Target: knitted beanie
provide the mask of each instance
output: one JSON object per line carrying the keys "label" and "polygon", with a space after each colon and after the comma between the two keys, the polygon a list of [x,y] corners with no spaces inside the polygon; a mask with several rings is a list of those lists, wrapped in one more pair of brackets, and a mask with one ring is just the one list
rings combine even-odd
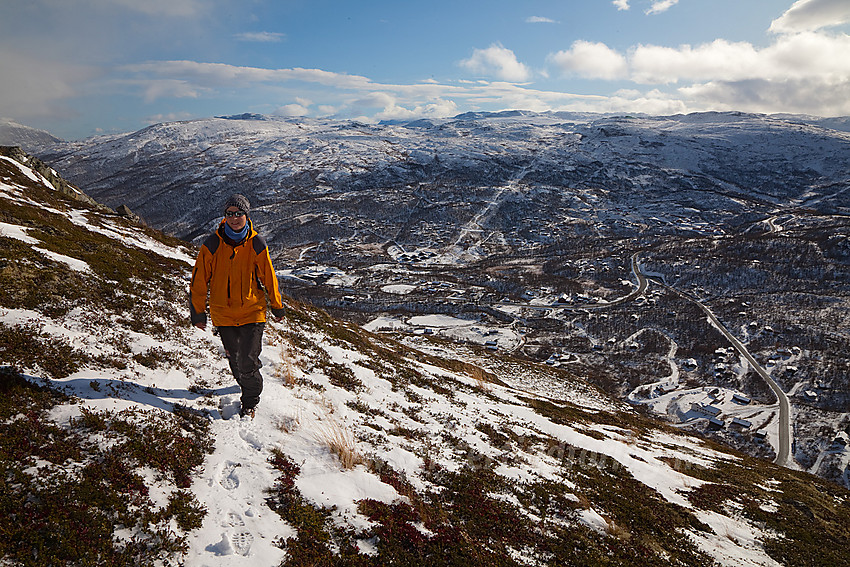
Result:
{"label": "knitted beanie", "polygon": [[228,198],[224,205],[223,211],[224,209],[225,213],[229,207],[235,207],[242,211],[247,215],[250,213],[250,204],[247,198],[240,194],[235,194]]}

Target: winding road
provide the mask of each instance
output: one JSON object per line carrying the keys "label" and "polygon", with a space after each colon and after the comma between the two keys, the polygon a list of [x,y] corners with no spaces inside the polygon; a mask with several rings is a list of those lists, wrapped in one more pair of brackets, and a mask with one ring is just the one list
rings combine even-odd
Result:
{"label": "winding road", "polygon": [[[786,466],[790,455],[791,447],[790,403],[786,394],[749,352],[745,345],[738,340],[703,303],[683,292],[679,291],[663,282],[652,279],[657,283],[686,299],[696,304],[732,345],[748,362],[751,366],[768,385],[776,396],[779,403],[779,439],[776,457],[774,462],[782,466]],[[632,256],[633,270],[639,281],[639,288],[646,288],[646,281],[652,277],[642,272],[637,261],[637,254]]]}
{"label": "winding road", "polygon": [[791,409],[787,395],[756,360],[747,349],[721,322],[712,311],[697,299],[667,284],[656,274],[650,274],[643,272],[638,260],[639,251],[631,256],[631,268],[638,282],[637,288],[621,298],[605,303],[585,304],[580,305],[566,304],[533,305],[510,302],[501,302],[494,304],[494,307],[516,307],[527,309],[546,311],[552,310],[601,309],[628,302],[644,294],[650,280],[696,304],[730,343],[748,362],[757,373],[769,386],[777,398],[779,405],[779,439],[774,462],[782,466],[786,466],[791,452],[791,444],[792,434],[790,421]]}

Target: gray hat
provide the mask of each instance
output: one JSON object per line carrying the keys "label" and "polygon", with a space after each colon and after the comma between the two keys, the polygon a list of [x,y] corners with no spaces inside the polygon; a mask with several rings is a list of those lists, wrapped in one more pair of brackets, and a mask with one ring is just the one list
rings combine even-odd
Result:
{"label": "gray hat", "polygon": [[225,213],[229,207],[235,207],[242,211],[247,215],[250,213],[250,204],[247,198],[240,194],[235,194],[228,198],[224,205],[223,211],[224,209]]}

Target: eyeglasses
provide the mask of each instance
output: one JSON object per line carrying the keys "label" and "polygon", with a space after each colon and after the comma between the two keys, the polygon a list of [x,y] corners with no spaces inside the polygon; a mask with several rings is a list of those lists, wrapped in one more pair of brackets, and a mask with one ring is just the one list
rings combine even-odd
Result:
{"label": "eyeglasses", "polygon": [[227,211],[225,212],[225,216],[229,218],[234,217],[240,217],[245,215],[245,211],[241,211],[237,210],[239,211]]}

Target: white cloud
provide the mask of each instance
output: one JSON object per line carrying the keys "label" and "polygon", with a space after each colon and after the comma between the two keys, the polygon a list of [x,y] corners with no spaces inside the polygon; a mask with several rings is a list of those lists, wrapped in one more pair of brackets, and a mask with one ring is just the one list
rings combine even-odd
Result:
{"label": "white cloud", "polygon": [[781,33],[794,33],[804,31],[812,31],[826,27],[844,24],[850,21],[850,2],[846,0],[798,0],[781,16],[772,22],[770,31]]}
{"label": "white cloud", "polygon": [[412,119],[423,117],[430,118],[441,118],[455,115],[459,113],[458,107],[454,101],[448,100],[438,100],[420,104],[416,104],[409,108],[398,104],[393,104],[386,107],[381,111],[374,115],[375,120]]}
{"label": "white cloud", "polygon": [[163,78],[171,78],[175,81],[209,88],[224,87],[244,87],[262,83],[271,84],[283,83],[291,81],[300,81],[341,88],[361,89],[369,86],[371,82],[366,77],[331,72],[315,69],[292,68],[286,69],[267,69],[254,67],[236,66],[218,63],[207,63],[191,61],[157,61],[123,66],[121,70],[140,77],[152,79]]}
{"label": "white cloud", "polygon": [[396,105],[396,98],[386,92],[381,91],[377,91],[365,94],[353,102],[353,105],[360,108],[386,108]]}
{"label": "white cloud", "polygon": [[238,40],[248,42],[270,43],[281,42],[285,37],[285,35],[281,33],[269,32],[246,32],[244,33],[236,34],[234,37]]}
{"label": "white cloud", "polygon": [[398,92],[382,91],[374,91],[349,101],[341,107],[329,107],[325,113],[352,118],[365,122],[377,122],[383,120],[395,120],[412,119],[424,117],[434,118],[452,116],[458,114],[459,110],[456,101],[438,97],[434,98],[430,97],[429,93],[416,91],[409,86],[387,86],[391,89],[398,88]]}
{"label": "white cloud", "polygon": [[629,4],[629,0],[613,0],[613,4],[617,7],[618,10],[627,10],[630,8]]}
{"label": "white cloud", "polygon": [[526,23],[558,23],[557,21],[547,17],[532,16],[525,19]]}
{"label": "white cloud", "polygon": [[693,47],[685,45],[674,48],[650,45],[639,45],[630,52],[629,64],[631,69],[631,79],[639,83],[658,84],[677,82],[683,80],[721,77],[731,79],[747,78],[757,71],[762,59],[754,47],[748,43],[731,43],[725,40],[716,40],[711,43]]}
{"label": "white cloud", "polygon": [[721,39],[696,46],[684,45],[673,47],[653,45],[637,45],[624,54],[603,44],[578,40],[567,50],[551,54],[548,60],[564,73],[591,79],[628,79],[640,84],[666,84],[693,81],[735,81],[753,79],[779,80],[808,78],[841,81],[850,78],[850,36],[807,32],[781,36],[771,45],[760,49],[748,42],[731,42]]}
{"label": "white cloud", "polygon": [[654,0],[652,4],[649,9],[647,9],[645,13],[648,15],[654,14],[661,13],[666,11],[678,3],[679,0]]}
{"label": "white cloud", "polygon": [[652,84],[707,80],[732,81],[753,79],[782,80],[807,78],[840,81],[850,78],[850,35],[832,36],[814,33],[802,33],[791,36],[782,36],[773,45],[760,49],[746,42],[731,43],[725,40],[716,40],[711,43],[693,47],[687,45],[674,48],[655,46],[638,46],[631,51],[629,61],[631,79],[636,82]]}
{"label": "white cloud", "polygon": [[[574,42],[570,49],[549,55],[549,61],[566,74],[591,79],[627,79],[639,84],[654,85],[681,84],[676,91],[676,103],[658,96],[630,98],[635,107],[650,108],[676,107],[678,103],[687,104],[692,110],[733,109],[757,112],[803,112],[828,116],[850,113],[850,35],[802,32],[797,34],[781,35],[769,46],[758,47],[746,42],[732,42],[721,39],[695,46],[685,45],[674,47],[651,45],[637,45],[623,54],[603,44],[580,41]],[[623,97],[611,97],[605,104],[614,104],[611,100]]]}
{"label": "white cloud", "polygon": [[561,51],[550,55],[549,60],[553,63],[564,73],[577,75],[583,77],[597,79],[613,79],[625,77],[628,69],[626,58],[621,54],[602,43],[595,43],[579,40],[574,42],[569,50]]}
{"label": "white cloud", "polygon": [[518,61],[513,51],[505,48],[499,44],[494,44],[486,49],[475,49],[471,58],[459,62],[461,66],[477,74],[484,75],[491,75],[503,80],[515,82],[527,81],[531,75],[530,70],[522,63]]}
{"label": "white cloud", "polygon": [[273,113],[280,116],[291,117],[298,117],[307,116],[310,110],[303,105],[299,104],[288,104],[280,107]]}

